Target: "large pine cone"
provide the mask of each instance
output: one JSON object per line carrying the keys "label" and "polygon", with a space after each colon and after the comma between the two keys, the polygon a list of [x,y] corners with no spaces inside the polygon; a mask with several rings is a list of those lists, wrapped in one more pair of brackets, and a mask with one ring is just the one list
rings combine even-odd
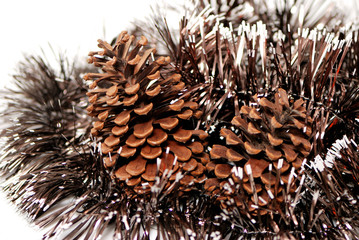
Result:
{"label": "large pine cone", "polygon": [[[307,116],[303,99],[298,99],[293,104],[289,102],[286,90],[280,89],[274,96],[274,103],[265,98],[255,98],[257,107],[242,106],[239,112],[233,119],[231,128],[221,128],[220,135],[226,140],[224,145],[214,145],[210,152],[211,162],[206,165],[207,170],[213,174],[205,183],[205,190],[222,195],[217,199],[222,200],[222,207],[227,207],[226,203],[233,202],[225,200],[234,199],[236,205],[250,212],[254,215],[264,215],[270,210],[278,210],[285,196],[295,191],[300,177],[299,170],[306,156],[310,153],[311,147],[309,140],[311,133],[311,118]],[[229,186],[240,186],[240,189],[234,189]]]}
{"label": "large pine cone", "polygon": [[[143,37],[134,45],[135,38],[122,31],[113,47],[107,43],[99,40],[99,46],[103,51],[90,53],[89,62],[102,69],[103,73],[90,73],[85,76],[85,80],[93,80],[88,93],[90,105],[87,110],[90,115],[96,117],[91,133],[101,142],[101,150],[105,167],[112,170],[112,176],[120,182],[124,182],[138,192],[148,192],[153,184],[157,176],[161,176],[167,168],[172,175],[168,175],[169,182],[180,181],[182,186],[204,179],[203,172],[205,168],[201,161],[207,161],[203,154],[204,148],[202,143],[206,135],[203,131],[193,129],[195,119],[200,117],[201,113],[196,102],[189,100],[194,98],[194,94],[181,80],[181,76],[177,74],[172,74],[168,67],[170,61],[169,57],[160,57],[154,61],[155,49],[141,50],[147,43],[147,39]],[[185,176],[181,179],[177,176],[177,172],[184,170]],[[185,186],[181,189],[190,189]]]}

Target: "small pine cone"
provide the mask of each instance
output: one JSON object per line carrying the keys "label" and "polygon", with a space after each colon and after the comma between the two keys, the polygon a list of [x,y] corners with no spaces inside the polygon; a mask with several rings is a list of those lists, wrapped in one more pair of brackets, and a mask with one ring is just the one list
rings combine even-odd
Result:
{"label": "small pine cone", "polygon": [[[304,159],[310,153],[311,145],[309,139],[311,135],[311,118],[307,116],[303,99],[298,99],[293,104],[289,102],[286,91],[279,88],[272,102],[265,98],[256,99],[258,108],[246,106],[242,106],[238,114],[232,120],[232,130],[223,127],[219,133],[225,140],[225,144],[213,146],[210,152],[211,161],[206,165],[206,169],[212,174],[206,182],[204,188],[211,193],[220,194],[219,200],[224,200],[221,207],[226,207],[225,200],[234,199],[237,207],[244,207],[245,201],[252,215],[262,215],[267,213],[267,209],[277,210],[285,195],[294,192],[300,178],[299,172]],[[257,210],[253,205],[259,207]]]}
{"label": "small pine cone", "polygon": [[[201,113],[196,102],[190,100],[193,96],[184,92],[185,86],[179,74],[172,74],[166,68],[170,61],[169,57],[160,57],[156,60],[152,60],[155,49],[141,50],[147,43],[147,39],[143,37],[134,44],[135,37],[122,32],[119,36],[114,46],[99,40],[99,46],[103,51],[90,53],[89,62],[102,69],[103,73],[90,73],[85,76],[85,80],[92,80],[91,89],[87,94],[91,104],[87,109],[89,115],[98,119],[93,125],[91,132],[101,143],[101,151],[105,167],[111,170],[114,178],[141,193],[147,192],[154,183],[156,176],[161,176],[167,168],[174,173],[169,177],[169,183],[178,180],[184,190],[189,183],[204,179],[204,165],[202,164],[204,153],[203,141],[206,137],[205,131],[193,130],[193,119],[200,117]],[[176,179],[177,173],[183,170],[187,174],[181,179]]]}

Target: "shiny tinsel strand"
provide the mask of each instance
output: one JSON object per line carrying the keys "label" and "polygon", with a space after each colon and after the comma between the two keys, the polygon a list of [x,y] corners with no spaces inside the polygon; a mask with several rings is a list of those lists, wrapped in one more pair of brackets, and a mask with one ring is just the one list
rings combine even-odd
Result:
{"label": "shiny tinsel strand", "polygon": [[1,173],[6,179],[4,190],[9,194],[9,198],[18,204],[20,208],[34,218],[39,216],[58,202],[77,191],[81,192],[82,187],[87,184],[86,179],[86,160],[90,155],[88,148],[89,124],[90,119],[83,113],[87,103],[84,94],[87,88],[84,84],[81,75],[90,68],[72,65],[66,58],[60,55],[59,61],[58,70],[54,70],[43,57],[29,57],[20,65],[18,75],[14,75],[14,81],[18,88],[6,94],[7,108],[2,115],[5,124],[10,125],[1,133],[8,143],[2,151]]}

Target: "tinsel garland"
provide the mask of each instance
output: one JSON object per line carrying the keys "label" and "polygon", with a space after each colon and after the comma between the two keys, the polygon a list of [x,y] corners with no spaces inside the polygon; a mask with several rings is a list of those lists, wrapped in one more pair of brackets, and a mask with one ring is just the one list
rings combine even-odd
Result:
{"label": "tinsel garland", "polygon": [[359,31],[356,23],[346,24],[340,21],[344,17],[327,1],[272,1],[273,5],[263,1],[242,0],[224,1],[202,1],[189,1],[178,30],[172,30],[161,16],[152,16],[154,26],[146,29],[140,26],[129,32],[123,31],[110,44],[99,39],[99,50],[89,52],[88,66],[72,64],[60,56],[58,72],[41,57],[30,57],[20,65],[19,72],[14,78],[17,88],[6,95],[7,109],[2,115],[4,122],[11,123],[4,127],[2,134],[6,141],[1,158],[1,170],[4,181],[3,186],[10,199],[38,225],[50,229],[43,239],[100,239],[105,233],[112,235],[114,239],[149,239],[153,233],[161,239],[359,239],[359,83]]}

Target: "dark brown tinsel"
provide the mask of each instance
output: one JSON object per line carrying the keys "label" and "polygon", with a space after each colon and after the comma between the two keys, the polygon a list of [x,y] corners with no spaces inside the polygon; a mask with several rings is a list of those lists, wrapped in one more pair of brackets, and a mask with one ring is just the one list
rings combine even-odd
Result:
{"label": "dark brown tinsel", "polygon": [[87,165],[86,161],[91,155],[88,148],[89,142],[90,118],[84,114],[84,110],[87,105],[86,95],[87,87],[83,84],[82,75],[84,71],[88,71],[91,68],[78,66],[70,62],[60,54],[57,69],[55,71],[43,57],[33,56],[27,57],[24,62],[19,64],[18,74],[14,76],[14,82],[18,89],[6,93],[7,106],[2,115],[3,124],[8,127],[2,131],[2,136],[8,143],[3,150],[1,166],[2,173],[7,179],[4,189],[8,192],[12,201],[19,203],[20,209],[26,212],[34,219],[42,215],[44,211],[61,200],[76,193],[81,191],[88,181],[84,181],[87,177]]}
{"label": "dark brown tinsel", "polygon": [[[153,44],[162,51],[146,48],[147,40],[143,35],[137,42],[135,37],[123,32],[110,44],[99,40],[100,51],[90,52],[89,62],[99,70],[69,64],[62,56],[59,60],[59,71],[54,70],[42,57],[30,57],[20,66],[19,73],[13,78],[19,90],[13,90],[6,95],[7,109],[2,116],[6,124],[2,135],[6,141],[1,160],[1,171],[5,180],[3,188],[11,199],[40,226],[50,228],[44,238],[79,239],[97,239],[109,235],[116,239],[153,239],[149,235],[164,239],[359,239],[359,150],[358,146],[359,122],[359,60],[358,27],[341,24],[341,13],[328,10],[327,1],[275,1],[272,7],[265,1],[204,1],[189,1],[192,6],[181,20],[178,32],[171,29],[160,16],[152,17],[159,36]],[[150,27],[143,32],[155,32]],[[160,48],[159,44],[166,46],[167,50]],[[92,81],[88,87],[84,80]]]}

